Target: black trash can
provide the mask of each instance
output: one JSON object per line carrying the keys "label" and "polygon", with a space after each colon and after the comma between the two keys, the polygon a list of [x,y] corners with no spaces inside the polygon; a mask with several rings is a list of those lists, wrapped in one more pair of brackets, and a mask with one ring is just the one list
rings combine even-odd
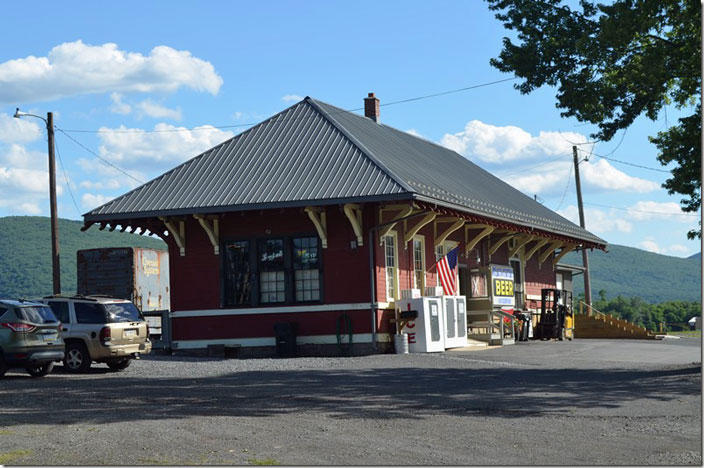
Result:
{"label": "black trash can", "polygon": [[276,341],[276,349],[278,357],[288,358],[296,356],[296,323],[290,322],[282,322],[274,324],[274,328]]}

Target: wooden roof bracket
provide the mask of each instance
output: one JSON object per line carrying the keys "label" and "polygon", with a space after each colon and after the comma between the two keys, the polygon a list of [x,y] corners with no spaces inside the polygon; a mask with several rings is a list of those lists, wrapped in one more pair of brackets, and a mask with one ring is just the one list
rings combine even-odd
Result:
{"label": "wooden roof bracket", "polygon": [[508,257],[510,258],[515,256],[521,248],[536,238],[534,235],[526,234],[519,237],[515,246],[511,249],[510,249]]}
{"label": "wooden roof bracket", "polygon": [[362,211],[358,204],[346,204],[342,207],[344,212],[351,224],[354,232],[357,238],[357,246],[363,246],[363,234]]}
{"label": "wooden roof bracket", "polygon": [[383,245],[383,238],[397,225],[397,221],[409,215],[414,211],[414,206],[410,205],[393,205],[387,206],[380,208],[380,221],[382,220],[381,215],[384,210],[401,210],[393,219],[391,224],[379,230],[379,246]]}
{"label": "wooden roof bracket", "polygon": [[567,244],[562,250],[553,260],[553,264],[556,265],[565,255],[573,250],[577,247],[577,244],[570,243],[572,244]]}
{"label": "wooden roof bracket", "polygon": [[185,257],[185,225],[184,220],[180,219],[178,221],[178,229],[174,224],[174,219],[168,219],[165,217],[158,217],[163,222],[176,243],[180,250],[180,255]]}
{"label": "wooden roof bracket", "polygon": [[83,225],[80,229],[81,232],[84,232],[88,230],[94,223],[93,221],[88,221],[90,222],[84,222],[84,227]]}
{"label": "wooden roof bracket", "polygon": [[524,260],[527,263],[537,251],[550,241],[547,239],[541,239],[543,240],[538,240],[538,241],[526,254]]}
{"label": "wooden roof bracket", "polygon": [[407,248],[408,244],[419,231],[424,227],[435,219],[438,213],[432,212],[428,212],[416,225],[411,228],[406,230],[404,236],[404,248],[408,249]]}
{"label": "wooden roof bracket", "polygon": [[209,222],[207,217],[201,214],[193,214],[193,217],[198,221],[201,226],[205,231],[214,249],[214,254],[219,256],[219,220],[217,216],[210,217],[212,220],[212,226]]}
{"label": "wooden roof bracket", "polygon": [[554,250],[558,248],[563,245],[563,241],[553,241],[546,251],[540,254],[539,259],[539,263],[541,264],[545,262],[549,256],[553,255]]}
{"label": "wooden roof bracket", "polygon": [[451,234],[459,229],[464,226],[466,222],[463,218],[449,217],[445,217],[441,218],[436,218],[435,221],[437,230],[437,223],[442,222],[450,222],[454,221],[454,223],[444,231],[440,235],[436,234],[435,238],[434,247],[436,248],[444,242]]}
{"label": "wooden roof bracket", "polygon": [[[495,227],[481,224],[466,224],[465,227],[465,254],[468,256],[472,249],[474,249],[481,240],[489,235],[496,229]],[[469,230],[474,229],[483,229],[483,230],[470,240],[469,237]]]}
{"label": "wooden roof bracket", "polygon": [[326,217],[326,213],[324,209],[317,207],[307,206],[304,210],[308,215],[311,220],[315,226],[322,243],[322,248],[327,248],[327,234]]}
{"label": "wooden roof bracket", "polygon": [[493,246],[490,242],[490,247],[488,252],[490,256],[494,254],[500,247],[510,239],[516,235],[517,234],[512,232],[510,233],[505,235],[499,239],[497,243],[493,244]]}

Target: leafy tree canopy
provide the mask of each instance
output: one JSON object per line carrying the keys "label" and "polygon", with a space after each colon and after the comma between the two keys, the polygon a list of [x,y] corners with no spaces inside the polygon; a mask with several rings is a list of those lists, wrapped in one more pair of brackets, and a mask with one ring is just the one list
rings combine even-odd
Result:
{"label": "leafy tree canopy", "polygon": [[[575,9],[563,5],[561,0],[486,0],[507,29],[517,31],[518,44],[505,37],[499,57],[491,60],[492,65],[501,71],[513,73],[525,81],[515,86],[524,95],[544,85],[557,87],[557,107],[564,110],[561,115],[597,125],[600,131],[590,136],[605,141],[611,140],[617,131],[629,127],[637,117],[643,114],[655,121],[665,105],[674,105],[688,115],[650,139],[658,149],[658,161],[664,165],[674,162],[675,166],[663,186],[671,194],[677,193],[686,196],[681,201],[683,211],[696,212],[701,206],[701,79],[701,16],[699,0],[615,0],[609,5],[582,0]],[[701,229],[688,233],[688,238],[701,237]]]}

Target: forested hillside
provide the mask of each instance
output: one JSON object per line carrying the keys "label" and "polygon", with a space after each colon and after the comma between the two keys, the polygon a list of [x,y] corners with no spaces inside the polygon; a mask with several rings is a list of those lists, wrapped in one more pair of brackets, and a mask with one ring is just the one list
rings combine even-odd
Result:
{"label": "forested hillside", "polygon": [[[0,298],[32,298],[52,293],[51,238],[50,221],[48,217],[17,216],[0,218]],[[166,249],[165,243],[158,239],[126,233],[100,231],[95,226],[85,232],[80,232],[83,222],[59,219],[59,233],[62,293],[76,293],[76,250],[106,247],[140,247]]]}
{"label": "forested hillside", "polygon": [[[592,289],[592,295],[596,300],[600,291],[604,291],[605,299],[612,299],[618,296],[629,297],[638,297],[649,303],[658,303],[668,301],[701,301],[701,258],[681,258],[662,255],[620,245],[608,245],[608,253],[595,250],[589,254]],[[582,266],[582,254],[572,252],[564,257],[562,262]],[[575,295],[584,293],[582,276],[576,276],[574,283]]]}

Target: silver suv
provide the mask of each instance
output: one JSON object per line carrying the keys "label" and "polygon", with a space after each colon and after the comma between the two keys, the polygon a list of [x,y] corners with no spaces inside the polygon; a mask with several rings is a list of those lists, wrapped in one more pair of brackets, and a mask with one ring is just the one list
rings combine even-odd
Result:
{"label": "silver suv", "polygon": [[151,350],[151,343],[148,338],[148,329],[146,321],[139,310],[130,301],[104,296],[78,296],[50,296],[43,298],[42,302],[48,304],[62,324],[62,334],[66,347],[63,362],[65,369],[71,372],[86,372],[94,361],[107,364],[110,369],[119,370],[127,368],[133,359],[138,359],[141,354],[148,354]]}

